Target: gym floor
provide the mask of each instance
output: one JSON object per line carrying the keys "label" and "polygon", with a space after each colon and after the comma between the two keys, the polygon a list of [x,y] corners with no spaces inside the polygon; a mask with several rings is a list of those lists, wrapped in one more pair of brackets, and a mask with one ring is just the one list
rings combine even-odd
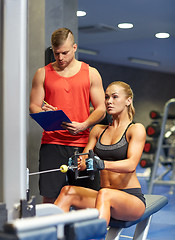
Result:
{"label": "gym floor", "polygon": [[[153,192],[153,194],[157,194],[164,195],[168,198],[168,204],[158,212],[154,214],[151,223],[147,238],[147,240],[174,240],[175,238],[175,186],[174,189],[174,193],[173,190],[170,194],[171,186],[154,185]],[[146,177],[140,176],[140,175],[145,172],[145,169],[144,169],[139,166],[137,168],[137,173],[139,173],[138,178],[140,182],[142,189],[143,193],[148,193],[149,181],[149,177],[144,176]],[[134,226],[123,230],[121,234],[120,239],[123,240],[132,239],[135,227]]]}

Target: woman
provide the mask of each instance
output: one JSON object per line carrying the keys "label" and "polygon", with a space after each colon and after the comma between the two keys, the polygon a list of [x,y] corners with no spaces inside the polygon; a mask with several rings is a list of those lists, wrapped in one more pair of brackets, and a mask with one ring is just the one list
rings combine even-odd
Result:
{"label": "woman", "polygon": [[[67,186],[63,187],[60,194],[54,203],[68,213],[70,206],[74,206],[76,209],[91,208],[97,208],[99,211],[99,217],[105,219],[108,225],[111,217],[115,219],[126,221],[133,221],[141,217],[145,210],[145,200],[141,191],[141,187],[136,175],[136,168],[141,157],[145,142],[146,136],[145,127],[141,124],[132,122],[135,111],[133,105],[133,93],[129,85],[121,81],[117,81],[110,84],[107,88],[105,95],[105,101],[107,113],[111,115],[113,120],[111,125],[96,125],[91,131],[88,143],[83,152],[85,153],[94,148],[94,152],[102,159],[97,162],[97,168],[100,168],[101,189],[97,191],[91,189],[74,186]],[[79,160],[79,169],[82,170],[86,169],[85,158],[87,157],[82,156]]]}

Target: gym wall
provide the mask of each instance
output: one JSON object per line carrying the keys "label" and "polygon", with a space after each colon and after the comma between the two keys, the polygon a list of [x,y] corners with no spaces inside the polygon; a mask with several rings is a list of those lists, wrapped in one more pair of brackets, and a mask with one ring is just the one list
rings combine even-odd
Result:
{"label": "gym wall", "polygon": [[[151,110],[156,110],[162,113],[165,103],[170,99],[175,97],[175,74],[171,74],[141,69],[122,66],[102,63],[92,61],[88,61],[89,64],[94,67],[97,68],[101,75],[102,76],[104,89],[108,86],[111,82],[119,80],[123,81],[129,84],[133,90],[134,94],[134,105],[136,109],[136,112],[134,120],[137,122],[141,122],[145,127],[149,124],[150,120],[149,114]],[[79,59],[82,60],[84,59]]]}

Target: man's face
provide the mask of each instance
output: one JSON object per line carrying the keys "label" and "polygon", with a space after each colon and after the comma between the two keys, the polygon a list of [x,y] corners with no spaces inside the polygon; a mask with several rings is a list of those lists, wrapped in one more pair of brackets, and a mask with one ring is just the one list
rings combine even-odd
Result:
{"label": "man's face", "polygon": [[65,69],[72,61],[75,57],[75,53],[77,49],[77,45],[72,43],[71,39],[69,38],[67,38],[67,39],[62,45],[58,47],[54,47],[52,48],[53,50],[54,56],[57,63],[58,68],[63,69]]}

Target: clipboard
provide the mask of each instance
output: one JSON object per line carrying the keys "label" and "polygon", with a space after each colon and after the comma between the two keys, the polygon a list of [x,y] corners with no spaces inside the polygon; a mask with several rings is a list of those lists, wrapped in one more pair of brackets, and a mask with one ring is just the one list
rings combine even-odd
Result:
{"label": "clipboard", "polygon": [[71,121],[67,116],[62,110],[58,110],[54,111],[50,111],[35,113],[29,115],[46,131],[64,130],[66,130],[61,127],[62,122],[67,122],[71,123]]}

